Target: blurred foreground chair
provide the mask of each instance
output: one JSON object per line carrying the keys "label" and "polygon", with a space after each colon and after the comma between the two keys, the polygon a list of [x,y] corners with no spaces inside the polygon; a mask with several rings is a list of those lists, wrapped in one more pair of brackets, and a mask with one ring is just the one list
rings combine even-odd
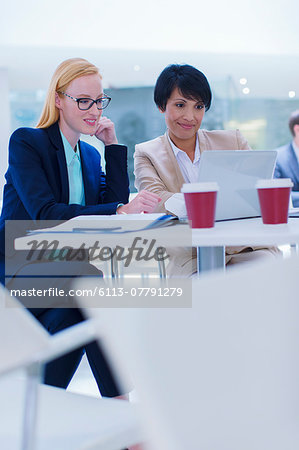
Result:
{"label": "blurred foreground chair", "polygon": [[100,319],[100,327],[105,336],[101,342],[107,349],[119,371],[123,368],[131,373],[140,401],[151,441],[145,449],[156,450],[283,450],[294,450],[299,448],[299,298],[298,294],[299,258],[293,257],[288,259],[261,263],[232,270],[228,273],[210,273],[193,282],[193,307],[188,309],[91,309],[86,312],[92,316],[97,315]]}
{"label": "blurred foreground chair", "polygon": [[[98,399],[67,392],[65,390],[40,384],[40,375],[43,364],[73,349],[95,339],[95,321],[89,320],[50,337],[47,332],[31,314],[23,308],[17,300],[11,297],[7,291],[1,287],[0,292],[0,376],[0,448],[4,450],[80,450],[96,439],[98,443],[97,449],[108,450],[118,450],[141,441],[143,437],[137,417],[137,406],[125,401],[112,399]],[[11,371],[17,369],[25,369],[26,377],[16,377]]]}

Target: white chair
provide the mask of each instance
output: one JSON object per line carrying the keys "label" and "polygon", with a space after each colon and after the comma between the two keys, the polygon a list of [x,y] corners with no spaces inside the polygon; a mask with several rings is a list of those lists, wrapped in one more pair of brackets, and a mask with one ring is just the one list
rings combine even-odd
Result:
{"label": "white chair", "polygon": [[[119,450],[124,447],[140,442],[144,437],[139,423],[137,407],[125,401],[112,399],[98,399],[67,392],[65,390],[40,384],[40,369],[43,364],[77,347],[92,341],[95,337],[94,321],[89,320],[54,335],[50,336],[34,317],[2,288],[0,292],[0,376],[0,448],[4,450],[78,450],[96,439],[98,443],[98,449],[109,450]],[[16,377],[11,371],[24,367],[27,377]]]}
{"label": "white chair", "polygon": [[294,450],[299,448],[299,300],[298,295],[299,257],[253,265],[232,270],[228,273],[211,273],[193,281],[193,307],[189,309],[141,309],[106,310],[89,309],[89,315],[98,315],[101,320],[101,332],[105,334],[102,340],[119,371],[124,367],[131,374],[138,393],[151,440],[147,448],[153,450],[196,450],[200,449],[223,450]]}

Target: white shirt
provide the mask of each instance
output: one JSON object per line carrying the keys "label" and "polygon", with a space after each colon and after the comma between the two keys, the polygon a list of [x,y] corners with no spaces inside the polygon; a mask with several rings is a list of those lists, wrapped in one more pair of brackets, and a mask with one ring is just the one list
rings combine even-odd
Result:
{"label": "white shirt", "polygon": [[[196,140],[195,149],[195,153],[193,163],[190,159],[186,153],[174,145],[169,136],[168,131],[167,133],[168,139],[173,151],[183,176],[185,183],[197,182],[198,178],[200,157],[199,141],[197,136]],[[180,217],[185,217],[187,213],[186,212],[184,197],[182,193],[175,193],[165,202],[165,206],[168,211]]]}
{"label": "white shirt", "polygon": [[195,153],[193,163],[187,154],[187,153],[175,146],[175,145],[171,140],[167,131],[167,136],[181,171],[185,182],[187,183],[198,182],[199,165],[200,159],[200,154],[198,136],[196,138]]}

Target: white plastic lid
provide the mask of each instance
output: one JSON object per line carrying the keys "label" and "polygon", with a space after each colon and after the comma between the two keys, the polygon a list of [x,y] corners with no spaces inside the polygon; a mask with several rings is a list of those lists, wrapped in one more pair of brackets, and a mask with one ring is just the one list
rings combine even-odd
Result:
{"label": "white plastic lid", "polygon": [[183,193],[210,192],[217,191],[219,190],[219,186],[217,182],[200,182],[196,183],[189,183],[183,184],[181,191]]}
{"label": "white plastic lid", "polygon": [[272,188],[289,187],[293,187],[293,183],[291,179],[289,178],[277,178],[273,179],[262,179],[257,181],[256,186],[257,190],[259,187],[260,189],[265,188]]}

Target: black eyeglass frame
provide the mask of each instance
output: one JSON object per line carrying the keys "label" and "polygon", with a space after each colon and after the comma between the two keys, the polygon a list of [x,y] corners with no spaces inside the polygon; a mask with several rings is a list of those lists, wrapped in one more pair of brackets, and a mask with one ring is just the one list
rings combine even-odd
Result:
{"label": "black eyeglass frame", "polygon": [[[94,100],[90,98],[76,98],[62,91],[56,91],[59,93],[65,96],[70,98],[76,102],[78,106],[79,110],[86,111],[92,108],[93,104],[95,103],[97,107],[98,110],[102,110],[106,108],[109,104],[112,98],[106,95],[105,95],[98,99]],[[87,101],[91,101],[91,103],[88,108],[85,109],[80,107],[80,106],[79,102],[83,100]],[[103,99],[108,100],[107,104],[105,106],[101,107],[98,106],[98,102],[101,102]]]}

